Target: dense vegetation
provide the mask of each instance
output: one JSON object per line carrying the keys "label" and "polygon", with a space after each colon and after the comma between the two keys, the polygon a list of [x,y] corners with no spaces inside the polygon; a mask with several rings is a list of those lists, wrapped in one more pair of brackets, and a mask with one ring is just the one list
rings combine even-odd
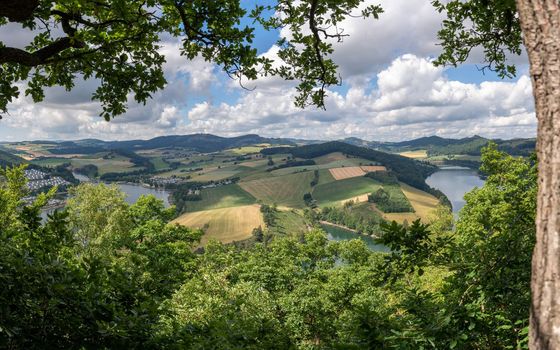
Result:
{"label": "dense vegetation", "polygon": [[[530,262],[535,233],[536,166],[533,159],[512,158],[492,148],[483,154],[483,169],[489,175],[486,184],[468,195],[455,230],[449,209],[441,206],[430,226],[415,222],[406,228],[397,224],[380,226],[380,242],[392,250],[387,254],[370,251],[362,241],[329,242],[321,230],[277,236],[242,248],[210,242],[200,254],[192,253],[201,233],[167,222],[175,213],[153,197],[142,197],[135,205],[128,205],[116,187],[86,184],[77,187],[66,211],[54,213],[42,224],[38,211],[52,193],[39,196],[34,204],[26,206],[20,200],[25,194],[25,181],[21,169],[6,170],[0,185],[0,321],[0,347],[30,349],[59,348],[109,348],[276,349],[391,348],[406,349],[439,348],[489,349],[526,347],[529,301]],[[355,211],[356,207],[349,205],[344,210]]]}
{"label": "dense vegetation", "polygon": [[357,203],[349,202],[342,207],[329,207],[323,208],[319,214],[319,219],[331,223],[338,224],[357,231],[362,234],[377,236],[380,235],[380,224],[384,221],[379,214],[370,210],[367,207],[370,203]]}

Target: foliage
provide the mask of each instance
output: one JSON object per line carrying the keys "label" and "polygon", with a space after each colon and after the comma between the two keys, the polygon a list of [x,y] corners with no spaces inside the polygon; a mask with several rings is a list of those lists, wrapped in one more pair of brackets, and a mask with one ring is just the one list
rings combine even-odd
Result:
{"label": "foliage", "polygon": [[460,0],[445,1],[433,0],[432,3],[439,12],[446,12],[447,18],[443,22],[442,29],[437,33],[443,47],[443,51],[435,62],[440,65],[449,64],[456,66],[466,61],[472,50],[479,47],[483,50],[486,64],[485,68],[495,71],[501,77],[513,77],[516,72],[514,65],[507,64],[507,58],[511,55],[522,55],[522,44],[521,29],[516,11],[516,5],[515,0],[499,0],[495,1],[477,0],[464,1]]}
{"label": "foliage", "polygon": [[414,212],[414,209],[409,201],[402,191],[398,183],[387,184],[368,195],[368,202],[375,203],[376,207],[385,213],[391,213]]}
{"label": "foliage", "polygon": [[358,231],[364,234],[377,236],[380,232],[380,224],[384,221],[380,215],[370,209],[368,203],[356,204],[348,201],[342,208],[336,207],[326,207],[321,210],[319,219],[332,223],[338,224]]}
{"label": "foliage", "polygon": [[112,188],[104,186],[82,185],[74,189],[75,199],[69,203],[68,212],[54,212],[43,225],[38,212],[51,194],[39,196],[36,202],[29,206],[22,205],[21,199],[26,183],[20,168],[5,172],[6,182],[0,186],[0,251],[0,281],[5,288],[0,289],[0,348],[111,348],[136,347],[147,342],[158,315],[159,305],[192,273],[189,265],[194,256],[191,250],[201,234],[183,227],[166,224],[174,209],[164,209],[163,204],[153,197],[142,197],[136,204],[129,206],[122,201],[122,196]]}
{"label": "foliage", "polygon": [[[160,0],[112,0],[98,1],[84,0],[68,1],[8,0],[0,10],[0,26],[14,22],[35,36],[25,49],[6,47],[0,42],[0,73],[3,78],[0,84],[0,111],[6,112],[8,104],[20,95],[20,82],[25,85],[25,93],[38,102],[44,99],[44,87],[61,86],[69,90],[73,88],[76,79],[95,79],[100,83],[92,97],[103,105],[101,115],[107,120],[125,112],[129,94],[139,103],[143,103],[166,84],[162,68],[165,58],[159,50],[167,37],[181,42],[179,53],[189,61],[199,57],[219,65],[231,78],[249,80],[272,74],[286,79],[299,81],[296,104],[300,106],[311,104],[323,107],[327,87],[338,84],[340,79],[336,73],[337,67],[331,58],[333,47],[329,40],[341,40],[344,36],[338,26],[348,16],[377,17],[381,10],[378,6],[367,6],[357,13],[362,0],[348,0],[332,2],[313,1],[294,4],[288,1],[278,1],[265,6],[257,5],[249,14],[239,0],[206,1]],[[279,40],[278,61],[263,56],[259,56],[253,45],[255,26],[258,22],[267,30],[290,31],[291,37]],[[250,22],[251,26],[239,24]]]}

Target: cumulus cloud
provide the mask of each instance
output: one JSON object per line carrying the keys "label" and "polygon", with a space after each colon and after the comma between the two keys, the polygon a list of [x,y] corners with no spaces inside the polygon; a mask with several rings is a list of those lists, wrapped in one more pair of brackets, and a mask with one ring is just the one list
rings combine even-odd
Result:
{"label": "cumulus cloud", "polygon": [[[106,139],[148,138],[163,135],[202,132],[231,136],[255,132],[264,136],[321,139],[335,139],[352,136],[373,140],[398,140],[436,134],[451,137],[478,135],[504,138],[534,136],[536,128],[530,80],[525,74],[515,81],[468,83],[448,78],[446,69],[433,66],[432,61],[441,49],[436,42],[436,34],[441,25],[442,15],[433,10],[429,2],[420,0],[379,0],[366,3],[380,3],[385,10],[379,20],[350,18],[340,25],[349,36],[341,43],[335,43],[334,59],[339,66],[345,85],[329,93],[325,110],[296,108],[293,103],[296,94],[294,82],[287,82],[275,77],[264,77],[243,85],[256,88],[255,92],[238,89],[238,82],[226,80],[218,67],[199,58],[191,61],[180,55],[180,39],[166,38],[161,51],[166,57],[164,70],[168,83],[165,89],[155,94],[146,105],[136,104],[131,100],[126,114],[108,123],[97,117],[101,107],[89,99],[97,84],[96,80],[80,81],[71,93],[59,88],[47,89],[45,102],[36,104],[23,96],[10,106],[10,115],[0,122],[0,139],[73,139],[91,137]],[[277,58],[278,47],[273,46],[263,54],[271,58]]]}

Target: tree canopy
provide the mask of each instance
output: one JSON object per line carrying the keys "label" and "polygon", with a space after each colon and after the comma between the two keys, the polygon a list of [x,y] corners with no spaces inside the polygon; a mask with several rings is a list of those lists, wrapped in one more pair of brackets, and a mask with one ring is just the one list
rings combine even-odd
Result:
{"label": "tree canopy", "polygon": [[[272,5],[259,5],[252,9],[245,9],[239,0],[205,1],[201,0],[5,0],[0,8],[0,27],[10,23],[30,32],[35,37],[26,47],[9,47],[0,42],[0,112],[6,112],[9,103],[19,96],[21,89],[36,102],[44,99],[44,88],[52,86],[62,86],[70,91],[78,79],[96,79],[99,84],[92,98],[102,104],[101,116],[108,120],[125,112],[128,100],[133,96],[136,102],[145,103],[155,91],[162,89],[166,82],[161,68],[166,59],[159,50],[165,40],[174,38],[181,41],[180,53],[187,60],[201,57],[222,67],[226,74],[236,79],[255,79],[259,76],[274,74],[286,79],[299,81],[297,104],[301,106],[312,104],[323,107],[326,88],[339,83],[340,79],[336,73],[337,66],[330,57],[333,50],[329,40],[341,40],[345,35],[337,25],[348,16],[376,17],[382,10],[376,5],[357,10],[363,0],[325,1],[313,0],[296,4],[291,1],[278,1]],[[287,28],[291,37],[279,39],[278,63],[259,55],[252,45],[257,24],[268,30]]]}

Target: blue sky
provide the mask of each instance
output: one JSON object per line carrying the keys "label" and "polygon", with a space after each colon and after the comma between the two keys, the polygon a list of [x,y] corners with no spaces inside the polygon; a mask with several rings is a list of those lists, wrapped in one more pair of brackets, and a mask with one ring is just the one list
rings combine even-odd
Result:
{"label": "blue sky", "polygon": [[[442,18],[426,0],[379,0],[385,11],[378,20],[349,19],[341,25],[350,36],[341,44],[335,44],[334,60],[339,65],[344,84],[329,91],[326,111],[309,108],[302,110],[293,106],[294,84],[270,77],[244,84],[256,88],[252,92],[242,89],[215,66],[198,58],[190,62],[178,54],[179,41],[166,41],[161,51],[166,55],[165,74],[169,84],[145,106],[131,103],[126,114],[108,123],[97,117],[100,106],[89,99],[96,85],[94,81],[77,81],[76,88],[70,94],[59,88],[48,89],[44,103],[35,104],[24,97],[9,106],[10,115],[0,121],[0,141],[39,139],[74,139],[85,138],[116,139],[149,138],[162,135],[200,133],[211,133],[230,136],[252,133],[273,137],[294,137],[320,139],[335,139],[353,136],[371,140],[400,140],[437,134],[446,137],[465,137],[477,134],[497,138],[534,137],[536,128],[531,90],[525,57],[512,57],[520,72],[516,78],[503,80],[490,71],[482,72],[477,68],[482,65],[480,53],[474,52],[469,62],[457,68],[436,68],[430,63],[439,53],[436,37]],[[260,54],[277,59],[274,45],[281,34],[290,35],[285,31],[268,32],[257,28],[254,43]],[[10,37],[17,42],[13,27],[1,27],[0,40]],[[263,1],[241,0],[246,7]]]}

